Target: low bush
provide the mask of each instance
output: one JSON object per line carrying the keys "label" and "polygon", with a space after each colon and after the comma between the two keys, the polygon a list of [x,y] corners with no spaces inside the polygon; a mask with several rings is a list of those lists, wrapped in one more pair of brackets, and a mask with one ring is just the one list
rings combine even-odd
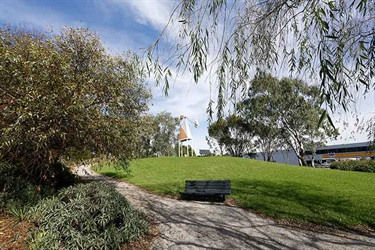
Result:
{"label": "low bush", "polygon": [[148,224],[143,214],[133,209],[126,199],[112,187],[102,182],[92,182],[94,183],[81,184],[63,189],[57,195],[50,199],[41,200],[32,210],[31,219],[37,227],[36,231],[32,235],[30,241],[30,249],[119,249],[121,244],[136,239],[147,232],[148,228]]}
{"label": "low bush", "polygon": [[350,161],[334,162],[331,165],[331,169],[335,169],[353,171],[368,172],[375,173],[375,160],[362,160],[356,161],[358,160],[354,160]]}
{"label": "low bush", "polygon": [[28,211],[29,207],[25,206],[22,206],[18,207],[17,205],[9,204],[7,207],[7,212],[11,215],[19,219],[19,221],[23,221],[23,220],[27,219],[28,215]]}
{"label": "low bush", "polygon": [[36,205],[41,198],[49,197],[56,193],[59,189],[70,186],[79,181],[78,179],[67,166],[61,163],[54,163],[50,165],[48,169],[42,177],[42,181],[39,182],[25,173],[20,167],[6,162],[0,162],[0,210],[5,210],[6,207],[11,207],[17,209],[23,209],[24,206],[31,206]]}
{"label": "low bush", "polygon": [[52,163],[49,168],[49,170],[46,174],[46,176],[44,186],[48,186],[54,188],[52,189],[58,190],[62,188],[68,187],[78,182],[78,177],[72,173],[72,172],[69,167],[59,162],[55,162],[57,163]]}
{"label": "low bush", "polygon": [[19,167],[4,162],[0,162],[0,210],[5,210],[7,206],[9,206],[20,209],[26,205],[32,205],[36,204],[41,197],[40,193],[36,191],[36,186],[29,182]]}

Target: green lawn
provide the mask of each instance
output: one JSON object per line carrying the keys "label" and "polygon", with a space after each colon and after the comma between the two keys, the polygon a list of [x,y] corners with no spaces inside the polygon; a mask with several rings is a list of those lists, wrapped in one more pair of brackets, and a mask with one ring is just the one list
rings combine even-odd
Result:
{"label": "green lawn", "polygon": [[278,218],[291,219],[298,222],[309,222],[327,225],[334,225],[343,227],[364,226],[375,228],[375,174],[368,173],[301,167],[246,159],[226,157],[198,157],[196,158],[156,158],[136,160],[131,163],[131,174],[127,175],[122,171],[117,171],[110,167],[104,167],[98,171],[103,174],[123,179],[153,192],[178,196],[178,192],[184,190],[184,181],[190,179],[230,179],[232,186],[232,196],[240,206],[268,215]]}

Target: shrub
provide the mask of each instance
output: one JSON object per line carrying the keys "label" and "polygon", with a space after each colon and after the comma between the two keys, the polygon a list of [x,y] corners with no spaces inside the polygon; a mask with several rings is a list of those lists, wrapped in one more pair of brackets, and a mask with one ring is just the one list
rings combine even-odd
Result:
{"label": "shrub", "polygon": [[0,162],[0,209],[4,209],[7,205],[19,209],[23,209],[22,206],[34,206],[42,197],[48,197],[56,193],[56,191],[64,187],[67,187],[77,182],[77,178],[66,165],[59,163],[55,163],[51,164],[43,177],[41,183],[37,180],[25,175],[20,167],[4,162]]}
{"label": "shrub", "polygon": [[0,161],[5,161],[21,167],[23,174],[38,183],[43,182],[50,165],[63,159],[82,160],[89,158],[106,156],[114,160],[125,161],[133,158],[137,152],[136,148],[143,142],[138,135],[143,132],[143,116],[148,109],[148,99],[152,96],[143,83],[142,65],[137,56],[130,52],[123,56],[108,54],[98,35],[86,28],[63,28],[59,34],[32,31],[24,27],[20,28],[2,25],[0,31]]}
{"label": "shrub", "polygon": [[47,186],[52,187],[57,190],[70,186],[76,183],[77,183],[78,179],[76,175],[73,174],[69,167],[59,162],[57,162],[51,164],[46,174],[46,179],[44,185]]}
{"label": "shrub", "polygon": [[375,160],[361,160],[357,161],[353,160],[352,161],[334,162],[331,165],[331,169],[337,169],[342,170],[355,171],[368,172],[375,173]]}
{"label": "shrub", "polygon": [[126,199],[112,187],[102,182],[94,182],[87,184],[80,184],[64,189],[57,195],[50,199],[42,200],[32,210],[31,220],[35,223],[37,229],[31,237],[30,245],[30,249],[119,249],[121,244],[136,239],[147,232],[148,224],[141,213],[133,209]]}
{"label": "shrub", "polygon": [[0,209],[4,210],[7,205],[13,207],[21,209],[22,206],[28,205],[32,205],[36,204],[41,197],[40,193],[36,191],[36,186],[27,180],[22,173],[19,167],[4,162],[0,162]]}
{"label": "shrub", "polygon": [[26,206],[20,207],[15,206],[17,205],[8,205],[7,210],[8,213],[19,219],[19,221],[21,221],[25,220],[28,216],[28,209],[30,209]]}

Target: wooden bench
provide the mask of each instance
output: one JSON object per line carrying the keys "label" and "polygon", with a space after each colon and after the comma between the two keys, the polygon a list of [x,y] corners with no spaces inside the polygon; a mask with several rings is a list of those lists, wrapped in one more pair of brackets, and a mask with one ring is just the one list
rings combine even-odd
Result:
{"label": "wooden bench", "polygon": [[213,201],[218,201],[222,202],[225,201],[225,195],[229,195],[231,192],[231,187],[230,180],[186,180],[185,185],[185,191],[180,193],[181,194],[181,198],[186,199],[192,200],[192,199],[196,200]]}

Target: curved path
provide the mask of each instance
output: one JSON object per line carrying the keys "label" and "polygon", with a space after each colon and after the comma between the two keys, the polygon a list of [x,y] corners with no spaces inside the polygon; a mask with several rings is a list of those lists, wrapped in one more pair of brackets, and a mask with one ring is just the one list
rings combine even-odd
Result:
{"label": "curved path", "polygon": [[148,193],[133,185],[94,173],[88,167],[82,166],[75,171],[84,178],[105,181],[112,185],[130,201],[133,206],[143,211],[154,219],[159,231],[158,237],[152,243],[153,249],[341,249],[375,249],[375,235],[362,235],[344,232],[325,233],[289,228],[268,219],[262,218],[257,215],[240,208],[233,207],[222,204],[213,204],[201,202],[184,201],[166,198]]}

